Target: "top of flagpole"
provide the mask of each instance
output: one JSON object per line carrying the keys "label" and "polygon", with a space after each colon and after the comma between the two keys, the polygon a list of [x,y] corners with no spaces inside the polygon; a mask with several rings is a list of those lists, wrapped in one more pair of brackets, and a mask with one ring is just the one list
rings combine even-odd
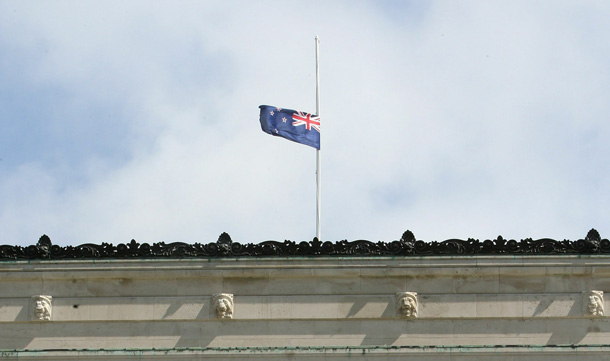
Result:
{"label": "top of flagpole", "polygon": [[316,115],[320,116],[320,89],[319,82],[320,84],[319,69],[319,48],[320,40],[318,36],[316,34],[315,39],[315,63],[316,69],[315,67],[316,73]]}
{"label": "top of flagpole", "polygon": [[[320,149],[317,149],[316,152],[316,238],[321,241],[321,164]],[[316,74],[316,114],[319,118],[320,114],[320,100],[319,77],[319,38],[316,34],[315,38]],[[320,142],[321,140],[321,131],[320,133]]]}

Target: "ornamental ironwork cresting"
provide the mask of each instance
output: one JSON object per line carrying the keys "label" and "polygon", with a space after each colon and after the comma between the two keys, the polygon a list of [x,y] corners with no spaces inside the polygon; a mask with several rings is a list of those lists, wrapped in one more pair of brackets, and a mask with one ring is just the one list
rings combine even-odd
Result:
{"label": "ornamental ironwork cresting", "polygon": [[198,243],[191,244],[180,242],[168,243],[162,242],[150,244],[132,240],[128,243],[115,245],[108,243],[94,244],[90,243],[73,246],[61,246],[52,244],[51,239],[44,234],[35,245],[25,246],[0,245],[0,260],[88,259],[164,258],[211,258],[234,257],[277,257],[304,256],[308,257],[327,256],[360,256],[364,257],[387,256],[479,255],[508,254],[610,254],[610,241],[602,238],[595,229],[590,229],[585,238],[574,241],[565,240],[561,241],[548,238],[534,240],[529,238],[518,241],[513,239],[507,240],[500,236],[493,240],[489,239],[482,241],[470,238],[466,240],[450,239],[443,241],[424,242],[416,239],[412,231],[406,231],[399,240],[388,242],[374,242],[365,240],[329,242],[323,242],[315,238],[311,241],[296,242],[288,240],[282,241],[266,241],[255,244],[234,242],[227,233],[222,233],[216,242],[204,244]]}

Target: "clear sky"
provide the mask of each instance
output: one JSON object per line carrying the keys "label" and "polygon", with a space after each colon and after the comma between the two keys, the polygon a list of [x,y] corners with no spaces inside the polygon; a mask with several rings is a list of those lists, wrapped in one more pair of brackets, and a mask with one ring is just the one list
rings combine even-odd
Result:
{"label": "clear sky", "polygon": [[223,231],[242,244],[270,240],[311,240],[315,235],[315,149],[262,133],[258,120],[258,104],[315,112],[315,35],[320,37],[322,148],[322,240],[396,240],[407,228],[424,241],[458,238],[531,238],[579,239],[594,227],[606,238],[610,237],[610,100],[610,1],[230,1],[0,1],[0,244],[33,244],[45,233],[57,244],[145,242],[214,242]]}

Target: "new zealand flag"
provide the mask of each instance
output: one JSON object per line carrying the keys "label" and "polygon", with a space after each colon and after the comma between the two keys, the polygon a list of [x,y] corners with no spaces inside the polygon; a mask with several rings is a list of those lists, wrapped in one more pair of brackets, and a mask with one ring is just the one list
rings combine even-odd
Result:
{"label": "new zealand flag", "polygon": [[260,105],[260,121],[262,130],[265,132],[275,136],[280,136],[298,143],[304,144],[320,150],[320,117],[315,115],[298,111],[264,105]]}

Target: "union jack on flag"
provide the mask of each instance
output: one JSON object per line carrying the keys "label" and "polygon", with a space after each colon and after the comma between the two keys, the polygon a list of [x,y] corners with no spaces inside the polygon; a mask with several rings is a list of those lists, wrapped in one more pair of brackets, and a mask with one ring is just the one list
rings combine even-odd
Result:
{"label": "union jack on flag", "polygon": [[316,116],[312,116],[311,114],[298,111],[291,116],[295,121],[291,125],[296,126],[305,125],[307,130],[311,130],[312,128],[320,132],[320,117]]}
{"label": "union jack on flag", "polygon": [[260,121],[262,130],[267,133],[275,136],[279,136],[296,142],[320,149],[320,117],[309,113],[265,105],[260,105]]}

